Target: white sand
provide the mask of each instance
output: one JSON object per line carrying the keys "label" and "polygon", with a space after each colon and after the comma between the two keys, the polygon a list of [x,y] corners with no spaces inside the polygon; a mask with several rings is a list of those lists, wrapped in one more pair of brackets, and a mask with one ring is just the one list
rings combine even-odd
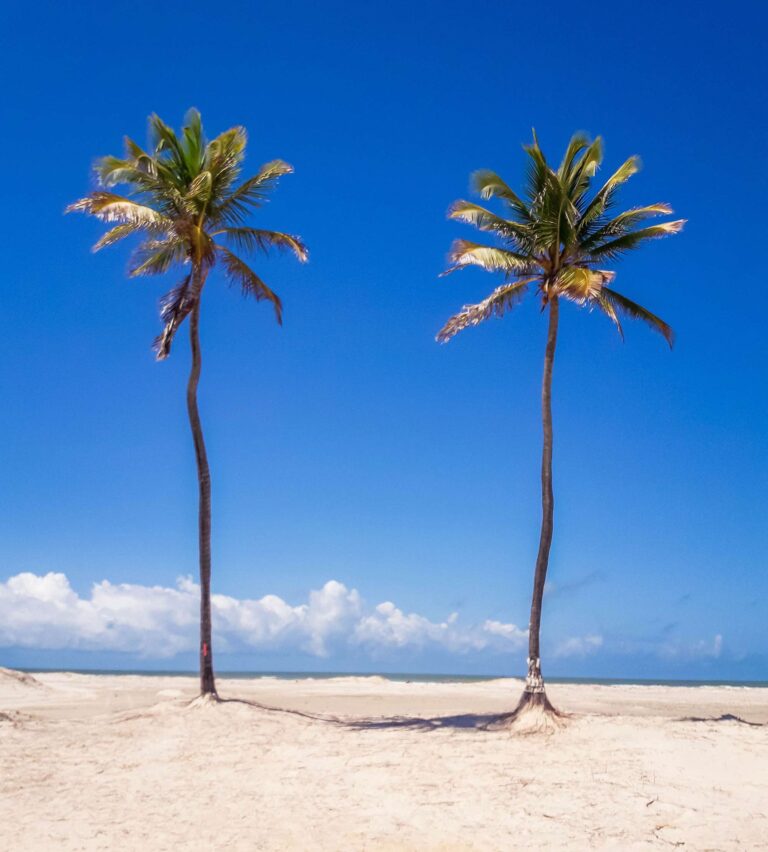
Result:
{"label": "white sand", "polygon": [[[196,684],[192,678],[45,674],[25,683],[0,670],[0,848],[10,850],[391,850],[666,849],[670,846],[697,850],[768,849],[768,690],[747,688],[551,685],[552,702],[573,714],[564,729],[549,736],[520,736],[478,729],[482,717],[510,709],[518,697],[520,682],[500,680],[481,684],[392,683],[378,678],[286,681],[270,679],[218,681],[222,697],[246,699],[292,712],[265,710],[242,702],[189,708]],[[727,713],[745,720],[717,719]]]}

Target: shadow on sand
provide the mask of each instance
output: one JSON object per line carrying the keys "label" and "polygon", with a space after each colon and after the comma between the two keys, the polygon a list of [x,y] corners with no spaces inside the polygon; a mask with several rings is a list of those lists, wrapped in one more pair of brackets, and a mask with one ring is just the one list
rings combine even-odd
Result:
{"label": "shadow on sand", "polygon": [[681,718],[677,721],[692,722],[735,722],[746,725],[756,727],[763,727],[767,723],[756,722],[752,722],[736,715],[728,713],[715,717],[700,717],[690,716]]}
{"label": "shadow on sand", "polygon": [[509,717],[509,713],[502,714],[465,714],[450,716],[440,716],[428,718],[416,717],[402,717],[380,718],[348,720],[346,726],[358,730],[375,730],[404,729],[430,731],[442,729],[464,729],[489,730]]}
{"label": "shadow on sand", "polygon": [[336,725],[354,730],[383,730],[404,729],[426,731],[445,729],[463,729],[490,730],[508,718],[510,714],[464,714],[451,716],[423,717],[406,717],[402,716],[363,718],[347,718],[311,713],[293,709],[272,707],[244,699],[232,698],[218,698],[219,702],[223,704],[231,703],[245,705],[267,712],[285,714]]}

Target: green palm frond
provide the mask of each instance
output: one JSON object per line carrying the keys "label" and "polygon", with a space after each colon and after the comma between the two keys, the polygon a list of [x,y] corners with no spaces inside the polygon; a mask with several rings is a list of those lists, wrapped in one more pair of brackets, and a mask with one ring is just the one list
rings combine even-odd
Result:
{"label": "green palm frond", "polygon": [[185,165],[190,176],[199,175],[203,169],[207,144],[204,136],[200,114],[198,110],[191,108],[185,117],[185,124],[182,130],[182,142],[181,146]]}
{"label": "green palm frond", "polygon": [[640,158],[636,156],[631,156],[619,167],[596,193],[592,200],[587,206],[581,218],[580,231],[584,230],[595,218],[603,214],[610,206],[615,192],[619,187],[640,170],[641,165]]}
{"label": "green palm frond", "polygon": [[[607,286],[602,292],[602,297],[611,307],[615,314],[621,315],[644,322],[652,329],[662,335],[672,349],[674,342],[674,333],[671,327],[657,316],[641,306]],[[604,311],[605,309],[601,304],[600,306]],[[613,319],[617,324],[619,320]]]}
{"label": "green palm frond", "polygon": [[[101,157],[95,165],[94,170],[101,186],[110,187],[122,184],[129,184],[135,186],[139,191],[150,192],[158,190],[161,186],[154,161],[146,154],[139,152],[136,156],[129,158],[119,158],[112,156]],[[126,140],[126,146],[133,144],[130,140]]]}
{"label": "green palm frond", "polygon": [[[540,147],[534,130],[532,144],[522,146],[523,150],[528,154],[526,195],[531,205],[538,208],[544,203],[550,203],[552,194],[559,200],[562,188],[555,172],[550,168]],[[555,206],[560,207],[559,203]]]}
{"label": "green palm frond", "polygon": [[293,252],[302,263],[308,259],[308,250],[299,237],[280,232],[244,227],[229,227],[213,232],[212,236],[226,236],[240,251],[268,253],[272,247],[282,251],[288,250]]}
{"label": "green palm frond", "polygon": [[478,170],[471,175],[471,183],[472,187],[482,199],[487,200],[494,197],[502,199],[511,211],[519,217],[521,221],[526,222],[530,220],[530,212],[527,205],[496,173],[489,170]]}
{"label": "green palm frond", "polygon": [[572,171],[576,159],[578,155],[590,147],[590,142],[589,137],[585,134],[580,132],[573,135],[570,141],[557,173],[561,181],[566,181]]}
{"label": "green palm frond", "polygon": [[92,247],[92,251],[96,252],[104,248],[114,244],[127,237],[139,233],[145,233],[147,229],[142,225],[138,225],[134,223],[126,223],[115,226],[104,234]]}
{"label": "green palm frond", "polygon": [[218,244],[215,247],[217,253],[220,258],[230,280],[240,286],[244,295],[250,295],[258,301],[266,300],[272,303],[278,324],[282,325],[282,305],[280,299],[244,261],[225,247]]}
{"label": "green palm frond", "polygon": [[623,342],[624,339],[624,331],[618,314],[614,306],[606,296],[604,292],[597,292],[591,301],[591,306],[597,306],[614,324]]}
{"label": "green palm frond", "polygon": [[[483,245],[466,240],[455,240],[449,255],[450,265],[443,276],[470,264],[501,275],[508,280],[535,276],[546,305],[550,297],[558,294],[579,305],[600,307],[621,330],[620,316],[624,314],[643,319],[671,341],[671,331],[661,320],[610,289],[615,273],[602,266],[652,239],[680,232],[685,219],[646,225],[648,219],[673,213],[669,205],[662,203],[635,207],[616,214],[612,212],[618,189],[640,169],[639,157],[629,157],[596,192],[591,189],[604,156],[601,137],[590,140],[583,132],[573,135],[557,170],[550,167],[534,131],[532,143],[523,146],[527,155],[526,188],[521,197],[495,172],[485,170],[473,173],[472,184],[483,200],[497,198],[506,206],[503,216],[465,200],[456,201],[450,208],[448,216],[497,237],[499,245]],[[480,304],[467,306],[440,331],[439,339],[443,342],[464,328],[494,315],[494,306],[510,292],[516,300],[526,288],[507,290],[505,285]]]}
{"label": "green palm frond", "polygon": [[148,240],[141,244],[133,253],[129,262],[128,275],[134,277],[165,274],[175,263],[183,263],[189,260],[189,247],[187,241],[175,236],[160,240]]}
{"label": "green palm frond", "polygon": [[594,246],[590,245],[586,249],[591,260],[611,260],[617,258],[624,253],[637,247],[642,243],[651,240],[678,233],[682,230],[686,220],[676,220],[636,230],[614,239],[610,239]]}
{"label": "green palm frond", "polygon": [[448,218],[464,222],[473,225],[482,231],[493,232],[525,249],[531,243],[530,230],[527,225],[505,219],[480,206],[464,200],[458,200],[449,207]]}
{"label": "green palm frond", "polygon": [[240,175],[247,142],[247,135],[245,128],[237,126],[221,134],[209,143],[206,150],[204,166],[213,176],[213,191],[217,197],[223,197],[231,187]]}
{"label": "green palm frond", "polygon": [[598,243],[606,237],[618,237],[627,233],[638,224],[650,218],[661,215],[668,215],[673,213],[671,206],[665,203],[658,203],[641,207],[632,208],[606,221],[597,219],[589,233],[582,233],[581,246],[585,248]]}
{"label": "green palm frond", "polygon": [[[262,166],[254,176],[240,181],[247,142],[246,129],[235,125],[208,142],[198,110],[188,111],[179,134],[155,114],[149,118],[150,141],[147,151],[126,136],[123,157],[107,156],[98,159],[94,169],[100,188],[67,207],[66,212],[85,212],[113,226],[94,245],[95,252],[136,234],[144,238],[129,258],[130,277],[164,274],[176,265],[189,264],[190,275],[161,301],[164,330],[155,343],[159,358],[166,357],[178,326],[184,321],[214,265],[219,261],[227,277],[240,285],[245,293],[271,302],[281,322],[281,301],[240,256],[213,241],[217,235],[230,242],[240,253],[265,253],[272,249],[290,251],[301,261],[307,261],[308,251],[302,240],[291,234],[248,226],[247,217],[265,202],[281,177],[294,171],[284,160],[273,160]],[[121,185],[128,189],[121,196],[111,189]]]}
{"label": "green palm frond", "polygon": [[598,136],[586,149],[564,182],[567,193],[574,206],[580,205],[590,186],[591,180],[596,174],[603,160],[603,147],[602,138]]}
{"label": "green palm frond", "polygon": [[219,204],[214,206],[211,212],[211,219],[216,222],[224,222],[236,225],[242,222],[252,208],[261,206],[267,199],[281,177],[293,172],[293,167],[281,160],[276,160],[264,165],[255,176],[245,181],[233,192]]}
{"label": "green palm frond", "polygon": [[181,191],[196,174],[196,170],[190,170],[185,155],[182,145],[173,129],[166,125],[158,115],[154,114],[149,119],[150,134],[153,144],[156,160],[163,154],[170,167],[167,171],[168,177]]}
{"label": "green palm frond", "polygon": [[530,283],[538,279],[534,277],[508,284],[502,285],[495,290],[485,299],[479,303],[470,305],[465,305],[459,313],[450,318],[436,336],[436,340],[441,343],[446,342],[460,331],[468,327],[477,325],[492,316],[500,317],[513,308],[523,297]]}
{"label": "green palm frond", "polygon": [[577,133],[572,138],[560,167],[557,172],[557,176],[571,204],[575,207],[580,203],[602,161],[603,155],[602,138],[598,137],[591,142],[585,134]]}

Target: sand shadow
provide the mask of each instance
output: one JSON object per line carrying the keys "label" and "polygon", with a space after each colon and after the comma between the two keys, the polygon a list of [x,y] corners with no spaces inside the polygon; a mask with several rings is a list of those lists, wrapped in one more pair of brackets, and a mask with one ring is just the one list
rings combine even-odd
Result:
{"label": "sand shadow", "polygon": [[421,717],[377,717],[365,719],[347,720],[346,726],[356,730],[388,730],[405,729],[409,730],[432,731],[444,729],[488,731],[492,725],[499,723],[509,716],[508,712],[500,714],[462,714],[449,716]]}
{"label": "sand shadow", "polygon": [[334,724],[345,724],[345,720],[334,716],[311,713],[299,710],[288,708],[274,707],[250,700],[237,698],[224,698],[218,697],[217,703],[224,704],[236,704],[245,705],[266,712],[297,716],[306,719]]}
{"label": "sand shadow", "polygon": [[287,708],[272,707],[251,700],[235,698],[219,698],[219,703],[229,703],[246,705],[265,712],[285,714],[335,725],[352,730],[393,730],[402,729],[428,732],[443,729],[484,730],[508,717],[509,713],[495,714],[462,714],[450,716],[420,717],[407,717],[403,716],[358,718],[340,717],[313,713]]}
{"label": "sand shadow", "polygon": [[680,718],[676,721],[689,722],[735,722],[754,727],[761,727],[766,726],[766,723],[752,722],[734,714],[726,713],[716,717],[701,717],[689,716]]}

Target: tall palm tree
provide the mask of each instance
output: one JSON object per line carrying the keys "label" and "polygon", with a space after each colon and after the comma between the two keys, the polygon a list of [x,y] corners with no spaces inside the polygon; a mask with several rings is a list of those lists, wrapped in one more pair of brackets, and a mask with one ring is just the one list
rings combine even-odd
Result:
{"label": "tall palm tree", "polygon": [[[160,275],[180,265],[183,277],[161,300],[162,331],[153,344],[158,361],[168,357],[174,336],[185,319],[189,318],[191,364],[186,399],[196,458],[199,489],[199,562],[201,597],[200,640],[200,683],[203,696],[217,697],[213,668],[210,583],[211,573],[211,511],[210,474],[197,403],[197,390],[201,369],[199,321],[202,292],[210,272],[219,264],[230,284],[239,285],[244,295],[272,303],[278,323],[282,324],[281,300],[234,250],[266,253],[269,249],[288,250],[305,262],[308,250],[297,236],[246,226],[247,215],[264,203],[280,177],[294,171],[290,165],[278,159],[263,165],[255,175],[239,183],[247,139],[244,127],[233,127],[209,142],[205,137],[199,112],[190,109],[179,136],[156,115],[149,117],[150,152],[146,152],[129,138],[125,140],[125,157],[103,156],[94,167],[100,188],[67,207],[66,212],[84,212],[113,225],[94,246],[94,252],[137,233],[142,239],[130,258],[129,276]],[[127,186],[126,195],[116,195],[110,188],[120,184]]]}
{"label": "tall palm tree", "polygon": [[602,160],[602,143],[600,137],[592,141],[582,134],[574,135],[557,170],[546,161],[534,132],[533,143],[523,147],[529,158],[526,190],[520,197],[495,173],[485,170],[473,173],[472,186],[483,199],[498,198],[504,208],[503,217],[463,199],[450,206],[448,216],[496,236],[499,245],[492,246],[456,239],[448,257],[452,264],[443,275],[472,265],[502,275],[505,281],[480,303],[464,306],[438,333],[437,340],[444,343],[460,331],[494,316],[500,317],[513,308],[530,290],[541,300],[542,309],[549,313],[542,386],[543,449],[541,470],[542,522],[534,578],[529,630],[529,648],[525,690],[511,718],[516,720],[527,710],[537,708],[546,716],[557,713],[546,696],[540,661],[540,630],[542,603],[553,531],[552,445],[551,387],[561,298],[605,313],[623,337],[621,317],[628,317],[645,322],[672,346],[673,330],[661,319],[611,287],[616,274],[601,267],[652,239],[681,231],[685,220],[646,224],[649,218],[673,213],[668,204],[660,203],[638,207],[616,214],[613,210],[618,188],[639,170],[639,158],[631,157],[594,193],[591,183]]}

